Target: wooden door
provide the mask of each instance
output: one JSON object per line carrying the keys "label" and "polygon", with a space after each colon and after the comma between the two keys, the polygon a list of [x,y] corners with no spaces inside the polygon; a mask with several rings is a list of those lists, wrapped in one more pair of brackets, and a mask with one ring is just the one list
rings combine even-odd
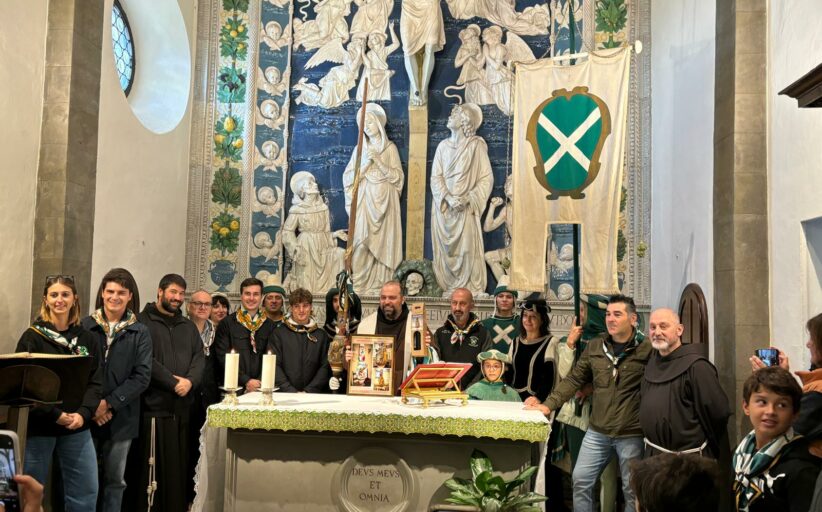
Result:
{"label": "wooden door", "polygon": [[681,295],[680,299],[678,312],[682,323],[684,327],[682,338],[682,343],[703,343],[709,346],[709,325],[707,305],[704,294],[700,286],[695,283],[691,283],[686,286]]}

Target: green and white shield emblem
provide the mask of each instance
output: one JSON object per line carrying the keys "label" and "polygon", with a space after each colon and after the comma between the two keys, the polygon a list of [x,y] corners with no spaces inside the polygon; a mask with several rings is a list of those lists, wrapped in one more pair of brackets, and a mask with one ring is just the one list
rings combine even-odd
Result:
{"label": "green and white shield emblem", "polygon": [[552,96],[537,107],[532,114],[528,124],[527,139],[531,145],[537,163],[533,170],[540,185],[550,192],[548,199],[557,199],[563,195],[578,199],[585,197],[582,191],[594,181],[600,169],[599,158],[606,139],[611,134],[611,120],[607,105],[598,97],[588,92],[588,87],[581,86],[569,91],[560,89],[553,92]]}

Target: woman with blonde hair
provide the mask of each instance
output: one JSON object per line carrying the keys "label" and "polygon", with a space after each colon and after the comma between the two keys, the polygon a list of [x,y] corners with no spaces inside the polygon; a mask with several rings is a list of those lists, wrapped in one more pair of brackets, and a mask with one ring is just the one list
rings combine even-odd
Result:
{"label": "woman with blonde hair", "polygon": [[98,471],[95,451],[89,428],[101,398],[102,374],[100,369],[101,349],[91,334],[80,325],[80,305],[73,276],[47,276],[39,316],[31,326],[23,333],[17,345],[17,351],[52,354],[86,356],[92,359],[84,395],[76,400],[69,397],[57,406],[43,405],[33,408],[30,413],[27,435],[24,471],[42,484],[46,484],[53,455],[59,461],[63,484],[64,503],[66,512],[79,511],[85,512],[96,509],[98,489]]}

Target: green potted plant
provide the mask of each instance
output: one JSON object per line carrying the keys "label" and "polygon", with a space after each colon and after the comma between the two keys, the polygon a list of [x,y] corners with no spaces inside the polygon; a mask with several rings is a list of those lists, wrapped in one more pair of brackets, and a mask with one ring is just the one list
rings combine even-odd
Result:
{"label": "green potted plant", "polygon": [[546,497],[534,492],[519,493],[518,489],[529,480],[537,468],[533,466],[528,467],[512,480],[506,481],[501,475],[494,475],[491,461],[486,454],[479,450],[475,449],[470,457],[470,466],[472,474],[472,481],[456,477],[446,480],[444,484],[451,492],[450,497],[444,501],[452,504],[473,506],[476,510],[484,512],[528,512],[541,510],[536,504],[545,501]]}

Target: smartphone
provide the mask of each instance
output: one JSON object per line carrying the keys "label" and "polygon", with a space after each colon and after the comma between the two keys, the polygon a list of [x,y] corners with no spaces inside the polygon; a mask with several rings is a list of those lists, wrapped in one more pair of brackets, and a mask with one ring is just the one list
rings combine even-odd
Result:
{"label": "smartphone", "polygon": [[774,348],[755,349],[755,354],[765,365],[769,367],[774,366],[778,366],[779,362],[779,351]]}
{"label": "smartphone", "polygon": [[18,436],[15,432],[6,430],[0,430],[0,503],[3,503],[6,512],[19,512],[20,508],[19,496],[16,482],[12,478],[20,472],[20,453]]}

